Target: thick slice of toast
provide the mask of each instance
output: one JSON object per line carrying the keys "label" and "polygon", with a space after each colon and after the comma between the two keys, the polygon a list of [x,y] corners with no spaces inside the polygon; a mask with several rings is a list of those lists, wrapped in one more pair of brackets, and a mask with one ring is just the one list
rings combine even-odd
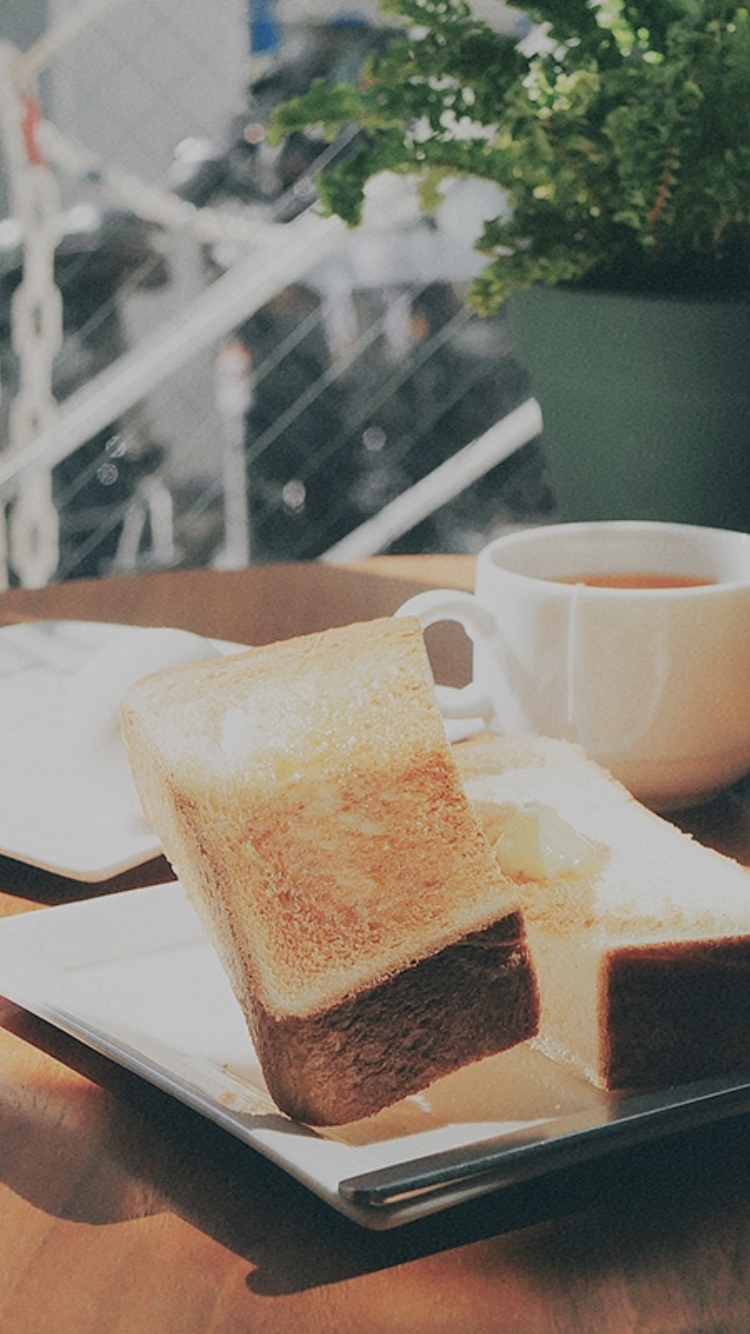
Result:
{"label": "thick slice of toast", "polygon": [[145,816],[154,827],[218,952],[248,1022],[270,1091],[282,1110],[307,1122],[340,1123],[362,1117],[425,1086],[441,1074],[531,1036],[538,1020],[536,991],[515,890],[500,871],[461,785],[437,708],[421,631],[416,620],[388,619],[298,639],[149,676],[130,689],[122,709],[123,732]]}
{"label": "thick slice of toast", "polygon": [[537,1045],[551,1057],[572,1063],[596,1085],[611,1089],[656,1088],[750,1068],[750,871],[703,845],[642,806],[573,744],[541,738],[505,738],[484,734],[453,747],[463,782],[502,865],[517,883],[540,991],[541,1013]]}

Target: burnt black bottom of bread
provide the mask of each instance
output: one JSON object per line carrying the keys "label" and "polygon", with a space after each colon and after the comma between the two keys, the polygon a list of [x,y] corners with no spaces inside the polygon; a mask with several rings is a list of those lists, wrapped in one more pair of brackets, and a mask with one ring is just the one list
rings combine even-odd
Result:
{"label": "burnt black bottom of bread", "polygon": [[750,937],[621,949],[609,959],[605,981],[608,1014],[603,1067],[605,1087],[614,1090],[649,1090],[750,1070]]}
{"label": "burnt black bottom of bread", "polygon": [[406,969],[368,991],[350,997],[324,1013],[311,1017],[278,1019],[257,1007],[248,1019],[269,1090],[278,1106],[294,1118],[312,1124],[342,1124],[368,1116],[464,1065],[506,1049],[534,1035],[538,1024],[537,989],[519,914],[514,913]]}

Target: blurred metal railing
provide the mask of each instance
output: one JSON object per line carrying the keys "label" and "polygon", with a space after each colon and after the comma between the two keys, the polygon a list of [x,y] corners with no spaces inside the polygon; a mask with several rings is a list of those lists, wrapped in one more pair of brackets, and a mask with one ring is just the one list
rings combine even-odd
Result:
{"label": "blurred metal railing", "polygon": [[334,563],[362,559],[377,554],[454,498],[523,446],[540,435],[542,428],[541,410],[535,398],[529,398],[474,441],[463,447],[429,474],[382,508],[378,514],[353,530],[324,553],[320,559]]}
{"label": "blurred metal railing", "polygon": [[[143,14],[164,26],[175,66],[204,52],[177,50],[190,15],[185,0],[89,0],[68,10],[24,52],[4,43],[0,106],[10,211],[0,226],[0,329],[6,447],[0,450],[0,582],[34,583],[150,564],[241,564],[253,559],[348,559],[382,550],[419,528],[537,439],[541,418],[507,342],[504,320],[482,323],[464,307],[461,295],[477,260],[453,223],[427,224],[418,217],[412,188],[399,178],[375,182],[366,226],[354,236],[314,210],[313,172],[338,148],[309,142],[295,167],[265,143],[267,75],[236,66],[234,96],[228,99],[217,60],[217,82],[226,100],[226,141],[213,147],[183,99],[185,78],[170,79],[139,44]],[[86,84],[106,60],[69,59],[71,50],[92,40],[92,30],[134,88],[130,114],[122,96],[106,123],[75,124]],[[163,120],[190,132],[157,162],[133,162],[142,80],[141,55],[158,90]],[[468,524],[480,530],[500,518],[536,518],[550,503],[536,455],[525,495],[492,512],[492,488]],[[247,17],[239,0],[223,0],[209,9],[222,52],[223,22],[239,33]],[[195,160],[189,189],[182,189],[173,165]],[[112,154],[113,122],[121,132],[124,165]],[[207,0],[189,0],[193,16],[208,17]],[[267,68],[272,81],[285,66],[278,60]],[[236,124],[229,108],[246,102]],[[75,79],[82,83],[80,99],[70,95]],[[495,369],[506,387],[490,388]],[[438,523],[428,541],[441,541]]]}

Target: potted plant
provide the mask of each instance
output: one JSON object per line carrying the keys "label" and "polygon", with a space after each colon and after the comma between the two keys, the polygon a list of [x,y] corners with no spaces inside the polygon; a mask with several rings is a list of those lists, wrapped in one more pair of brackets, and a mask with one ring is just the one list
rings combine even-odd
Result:
{"label": "potted plant", "polygon": [[359,86],[315,86],[276,112],[276,135],[316,125],[332,140],[345,128],[360,127],[352,150],[319,181],[323,205],[355,226],[360,220],[366,182],[382,171],[417,173],[425,209],[437,206],[446,178],[465,174],[496,182],[507,200],[507,212],[486,220],[477,245],[488,264],[469,294],[473,305],[487,313],[509,297],[518,353],[530,371],[545,420],[545,445],[562,513],[568,518],[619,517],[661,518],[745,527],[750,525],[750,9],[727,0],[545,0],[528,8],[535,25],[523,40],[512,40],[476,17],[464,0],[383,0],[383,8],[398,15],[405,28],[370,64]]}

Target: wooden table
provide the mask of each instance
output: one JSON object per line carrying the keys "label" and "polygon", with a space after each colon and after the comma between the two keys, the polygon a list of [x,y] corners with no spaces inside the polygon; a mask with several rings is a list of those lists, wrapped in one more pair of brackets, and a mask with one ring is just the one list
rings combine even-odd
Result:
{"label": "wooden table", "polygon": [[[390,1233],[372,1234],[343,1219],[269,1162],[178,1103],[14,1006],[0,1001],[0,1331],[4,1334],[436,1334],[744,1334],[750,1330],[750,1118],[738,1118],[508,1190]],[[0,624],[26,617],[61,617],[176,625],[242,642],[258,642],[389,613],[413,590],[438,583],[470,588],[474,569],[470,557],[383,558],[357,568],[267,566],[239,572],[177,572],[69,583],[34,592],[14,589],[0,597]],[[0,911],[3,915],[164,879],[168,872],[161,860],[100,887],[75,884],[0,858]],[[693,826],[705,837],[750,859],[750,815],[746,803],[734,796],[694,814]],[[433,651],[442,679],[460,680],[466,664],[461,644],[436,641]]]}

